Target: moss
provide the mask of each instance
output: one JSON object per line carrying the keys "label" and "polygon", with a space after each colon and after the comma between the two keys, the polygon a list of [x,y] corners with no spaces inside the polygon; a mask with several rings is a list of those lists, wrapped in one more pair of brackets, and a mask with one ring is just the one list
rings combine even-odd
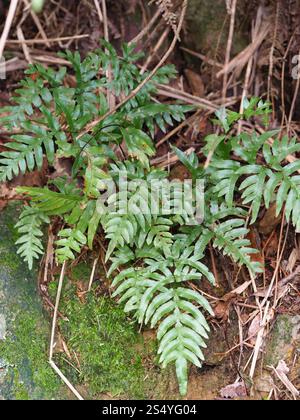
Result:
{"label": "moss", "polygon": [[82,262],[73,267],[72,270],[71,275],[74,280],[85,281],[89,281],[90,276],[91,272],[91,269],[87,263]]}
{"label": "moss", "polygon": [[265,365],[277,365],[280,359],[285,359],[287,356],[291,348],[293,332],[293,325],[291,319],[288,315],[280,315],[277,320],[275,326],[268,343],[266,355],[265,360]]}
{"label": "moss", "polygon": [[[51,399],[57,397],[60,392],[61,384],[58,378],[52,370],[48,363],[47,356],[47,344],[49,341],[47,324],[40,321],[37,313],[33,312],[27,312],[18,314],[14,322],[13,332],[8,337],[6,341],[0,343],[0,353],[2,358],[4,358],[9,366],[7,375],[13,383],[14,399]],[[23,383],[19,378],[22,377]]]}
{"label": "moss", "polygon": [[[87,288],[85,284],[89,279],[93,260],[71,268],[64,285],[60,310],[68,318],[70,322],[59,321],[62,335],[74,359],[68,360],[58,340],[56,360],[70,381],[82,391],[87,398],[106,398],[106,393],[126,399],[160,399],[177,397],[176,391],[170,391],[170,382],[175,383],[173,369],[161,370],[157,362],[157,345],[151,334],[146,340],[134,322],[124,314],[123,308],[110,298],[98,295],[108,291],[102,286],[87,295],[78,292]],[[0,246],[1,281],[0,294],[5,298],[0,300],[0,311],[6,315],[8,335],[6,342],[0,342],[0,357],[4,360],[7,372],[3,390],[1,384],[1,394],[7,399],[32,400],[36,399],[73,398],[62,385],[60,380],[48,364],[49,324],[42,311],[35,284],[36,272],[29,272],[16,253],[14,242],[16,238],[15,225],[20,207],[13,205],[2,213],[0,221],[0,232],[3,240]],[[48,286],[53,302],[56,297],[58,278]],[[99,278],[105,278],[104,273],[100,273],[98,266]],[[77,299],[77,292],[84,301]]]}
{"label": "moss", "polygon": [[[73,384],[86,391],[82,393],[89,398],[105,398],[106,394],[125,399],[154,399],[177,398],[177,384],[171,393],[170,384],[176,383],[173,368],[161,370],[157,358],[157,343],[152,335],[147,334],[147,338],[140,332],[137,324],[124,313],[124,308],[107,296],[103,296],[103,291],[101,287],[95,287],[90,294],[80,294],[81,299],[77,298],[78,286],[90,278],[91,264],[80,263],[78,267],[73,267],[66,277],[63,287],[60,310],[68,320],[59,320],[60,330],[73,359],[66,361],[67,357],[63,352],[59,352],[54,356],[58,365]],[[58,281],[51,283],[49,289],[52,300],[56,296]]]}
{"label": "moss", "polygon": [[15,399],[17,400],[26,401],[30,400],[30,398],[27,390],[23,382],[20,380],[19,375],[17,369],[14,369],[14,385]]}
{"label": "moss", "polygon": [[112,300],[102,297],[97,298],[91,294],[85,304],[74,298],[65,304],[64,311],[70,322],[61,321],[60,325],[70,350],[75,352],[78,356],[80,363],[78,379],[82,384],[87,384],[92,397],[102,393],[109,392],[115,396],[125,394],[130,398],[145,398],[144,380],[146,373],[142,363],[143,351],[137,351],[137,346],[141,347],[142,339],[134,324],[128,320],[121,307],[117,306]]}
{"label": "moss", "polygon": [[[190,48],[195,48],[205,54],[214,54],[215,50],[219,46],[218,50],[221,54],[226,50],[229,24],[229,17],[224,0],[215,0],[213,8],[210,1],[206,0],[190,0],[189,3],[187,17],[188,25],[186,42]],[[243,24],[236,24],[234,37],[233,49],[233,54],[237,54],[248,45],[249,41],[248,37],[249,29],[244,14],[247,3],[244,1],[238,5],[237,12],[237,22],[241,21]]]}

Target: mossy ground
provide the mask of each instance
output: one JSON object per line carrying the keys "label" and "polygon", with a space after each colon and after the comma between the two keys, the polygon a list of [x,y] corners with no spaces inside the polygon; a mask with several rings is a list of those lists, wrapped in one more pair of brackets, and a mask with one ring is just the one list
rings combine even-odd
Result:
{"label": "mossy ground", "polygon": [[[67,317],[68,321],[60,320],[59,325],[61,333],[67,345],[71,358],[66,363],[66,355],[56,353],[57,362],[68,377],[75,383],[83,388],[87,398],[107,398],[136,399],[169,398],[170,386],[173,379],[173,372],[169,370],[161,371],[156,356],[156,342],[152,339],[146,341],[138,329],[137,324],[124,313],[123,308],[108,296],[103,296],[103,291],[96,285],[90,293],[86,294],[81,292],[78,298],[78,280],[82,289],[84,284],[88,285],[88,281],[92,265],[82,263],[70,272],[66,279],[60,308],[63,314]],[[57,283],[53,283],[51,287],[51,295],[55,295]],[[175,398],[177,393],[173,392]]]}

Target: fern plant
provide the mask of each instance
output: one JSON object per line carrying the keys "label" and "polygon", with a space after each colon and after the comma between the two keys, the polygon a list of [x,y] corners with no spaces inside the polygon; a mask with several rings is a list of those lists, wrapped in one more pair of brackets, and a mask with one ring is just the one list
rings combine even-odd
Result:
{"label": "fern plant", "polygon": [[[228,207],[233,208],[235,192],[239,192],[241,203],[251,208],[251,224],[256,222],[262,205],[269,209],[271,203],[276,202],[276,216],[284,209],[287,222],[291,222],[298,233],[300,229],[300,159],[288,164],[289,158],[300,151],[300,144],[296,137],[291,139],[286,135],[282,137],[278,136],[278,129],[259,135],[255,132],[249,134],[245,133],[229,139],[226,145],[227,149],[224,155],[225,136],[219,136],[214,139],[218,144],[216,152],[211,163],[211,180],[214,185],[212,190],[219,198],[223,197]],[[253,98],[252,102],[245,101],[246,116],[256,115],[258,111],[250,112],[257,103],[259,109],[263,114],[268,113],[267,105]],[[226,131],[230,130],[231,123],[230,118],[230,113],[223,112],[222,121]],[[235,120],[243,117],[238,115]]]}
{"label": "fern plant", "polygon": [[[206,251],[210,244],[237,264],[246,266],[253,276],[263,270],[250,256],[255,252],[246,236],[247,205],[252,207],[252,222],[257,219],[260,206],[276,200],[278,212],[285,205],[286,216],[299,228],[298,163],[285,165],[286,156],[299,150],[296,140],[276,140],[271,146],[266,143],[274,132],[262,136],[243,134],[237,137],[231,137],[231,129],[240,118],[267,117],[269,105],[254,99],[244,104],[245,111],[243,115],[222,109],[217,114],[217,123],[223,127],[224,134],[209,136],[202,150],[203,155],[209,156],[210,165],[203,165],[195,153],[189,156],[174,147],[175,152],[191,174],[191,181],[183,188],[182,181],[173,181],[170,185],[168,172],[151,166],[151,159],[156,153],[154,140],[157,128],[165,132],[168,126],[183,120],[191,108],[177,104],[161,104],[155,98],[157,83],[166,83],[177,74],[171,65],[159,70],[151,81],[132,99],[107,118],[107,91],[121,98],[125,97],[143,81],[147,74],[141,75],[136,62],[141,56],[134,52],[134,46],[124,46],[121,58],[109,43],[103,42],[103,48],[88,54],[83,61],[78,53],[65,52],[61,55],[70,62],[76,82],[68,87],[66,68],[56,70],[38,65],[31,66],[13,100],[14,104],[7,108],[0,122],[6,129],[19,131],[6,146],[8,150],[0,153],[0,176],[2,181],[9,181],[15,176],[41,167],[46,160],[50,168],[57,158],[67,158],[72,161],[72,173],[51,181],[43,188],[20,187],[18,191],[30,199],[30,206],[25,207],[18,224],[20,253],[30,267],[43,251],[42,226],[50,222],[51,217],[60,217],[62,224],[56,243],[56,256],[59,263],[70,261],[85,247],[93,248],[95,236],[103,231],[107,242],[107,261],[111,264],[108,275],[112,280],[114,295],[137,322],[157,329],[160,362],[165,366],[171,363],[175,364],[180,390],[183,395],[187,392],[189,363],[201,367],[209,331],[206,315],[213,315],[213,310],[199,288],[202,281],[207,280],[213,285],[215,280],[207,264]],[[205,211],[203,223],[198,220],[198,180],[206,181],[206,190],[201,202]],[[100,121],[93,129],[87,132],[86,127],[95,120]],[[105,74],[108,67],[112,70],[112,79],[108,80]]]}

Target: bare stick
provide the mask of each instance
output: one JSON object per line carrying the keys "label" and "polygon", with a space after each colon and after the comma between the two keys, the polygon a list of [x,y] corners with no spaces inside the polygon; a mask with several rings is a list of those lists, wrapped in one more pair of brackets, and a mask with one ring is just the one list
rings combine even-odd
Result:
{"label": "bare stick", "polygon": [[59,282],[57,294],[56,298],[56,302],[53,317],[51,335],[50,343],[49,360],[50,365],[59,376],[62,380],[69,388],[79,400],[83,400],[83,398],[74,387],[70,382],[64,375],[54,362],[53,359],[54,348],[55,334],[57,322],[58,310],[61,297],[62,290],[65,273],[66,265],[66,261],[62,267]]}
{"label": "bare stick", "polygon": [[[48,38],[44,30],[37,14],[32,10],[31,9],[30,13],[33,20],[41,35],[41,36],[44,40],[48,48],[50,48],[50,45],[48,41]],[[23,0],[24,4],[29,8],[31,7],[29,2],[27,1],[29,0]]]}
{"label": "bare stick", "polygon": [[[296,84],[295,91],[293,97],[292,103],[288,120],[288,131],[290,130],[290,126],[292,121],[295,109],[295,107],[298,96],[300,85],[300,78],[298,77]],[[300,56],[300,52],[299,50],[299,54]]]}
{"label": "bare stick", "polygon": [[33,62],[31,57],[30,54],[28,47],[25,42],[25,38],[23,32],[20,25],[19,27],[18,25],[17,30],[17,35],[20,42],[21,43],[25,58],[28,62],[30,64],[34,63]]}
{"label": "bare stick", "polygon": [[[107,9],[106,0],[102,0],[102,8],[103,18],[104,32],[104,36],[106,41],[109,42],[108,18],[107,13]],[[107,98],[109,106],[110,111],[111,110],[115,108],[116,102],[113,92],[109,89],[107,89]],[[106,72],[106,76],[110,84],[112,81],[112,68],[110,64]]]}
{"label": "bare stick", "polygon": [[58,375],[61,379],[68,387],[78,399],[79,400],[83,401],[84,399],[70,382],[57,366],[51,359],[49,362],[50,365],[53,369]]}
{"label": "bare stick", "polygon": [[206,56],[202,54],[189,49],[184,47],[180,47],[180,49],[188,53],[193,56],[198,58],[210,65],[214,67],[217,67],[223,69],[223,64],[220,63],[214,60],[209,58]]}
{"label": "bare stick", "polygon": [[[83,35],[78,35],[70,36],[55,38],[49,38],[47,39],[48,43],[54,43],[66,41],[77,40],[85,38],[89,38],[91,36],[88,34],[81,34]],[[22,42],[23,43],[32,45],[37,44],[45,44],[46,41],[43,39],[27,39]],[[6,44],[10,44],[12,45],[18,44],[22,43],[18,40],[14,40],[8,39],[10,40],[7,40]]]}
{"label": "bare stick", "polygon": [[99,0],[94,0],[94,3],[98,14],[99,20],[102,24],[103,20],[103,15],[99,4]]}
{"label": "bare stick", "polygon": [[153,26],[158,18],[161,16],[161,12],[162,11],[158,10],[149,22],[141,32],[131,41],[130,41],[129,45],[134,44],[135,44],[143,38]]}
{"label": "bare stick", "polygon": [[58,288],[57,292],[56,301],[53,317],[51,334],[50,345],[49,360],[50,362],[53,358],[54,344],[55,338],[55,333],[57,321],[58,310],[61,297],[61,295],[63,284],[65,273],[66,265],[66,261],[63,265],[60,276]]}
{"label": "bare stick", "polygon": [[0,43],[0,59],[2,58],[6,43],[12,24],[15,14],[18,3],[19,0],[11,0],[9,9],[4,28],[1,36]]}
{"label": "bare stick", "polygon": [[[225,68],[227,68],[230,61],[234,31],[235,23],[236,10],[237,0],[232,0],[232,3],[230,9],[231,18],[230,23],[230,27],[227,45],[226,51],[225,62]],[[223,86],[223,98],[225,101],[227,91],[228,73],[226,72],[224,73]]]}
{"label": "bare stick", "polygon": [[153,58],[157,53],[161,47],[164,41],[165,41],[169,34],[170,29],[171,28],[167,27],[161,36],[153,50],[152,54],[149,55],[146,61],[146,62],[141,70],[140,74],[144,74],[147,69]]}
{"label": "bare stick", "polygon": [[250,370],[249,377],[252,379],[254,376],[257,362],[259,354],[263,340],[266,324],[267,326],[270,303],[268,301],[264,312],[264,316],[261,323],[261,328],[258,333],[256,342]]}
{"label": "bare stick", "polygon": [[96,259],[95,260],[93,265],[92,272],[90,278],[88,290],[89,293],[91,291],[95,275],[95,273],[97,265],[99,258],[98,258]]}

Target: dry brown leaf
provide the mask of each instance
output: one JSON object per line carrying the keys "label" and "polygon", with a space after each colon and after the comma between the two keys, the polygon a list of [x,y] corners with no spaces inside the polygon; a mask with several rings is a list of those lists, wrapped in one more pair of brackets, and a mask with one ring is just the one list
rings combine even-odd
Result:
{"label": "dry brown leaf", "polygon": [[300,260],[300,249],[296,248],[291,252],[289,259],[288,260],[287,266],[286,268],[289,273],[291,273],[293,272],[297,262]]}
{"label": "dry brown leaf", "polygon": [[262,219],[259,223],[259,232],[266,236],[271,234],[276,227],[280,224],[281,220],[281,216],[276,217],[276,203],[273,203],[267,211]]}
{"label": "dry brown leaf", "polygon": [[[250,337],[249,341],[249,345],[250,344],[254,346],[256,343],[258,334],[261,330],[262,326],[262,320],[260,312],[252,321],[249,328],[248,333],[248,337]],[[273,319],[275,315],[274,311],[271,307],[268,312],[266,319],[266,324],[269,324]],[[267,333],[266,329],[265,328],[264,333],[262,338],[264,339],[266,337]]]}
{"label": "dry brown leaf", "polygon": [[214,309],[215,317],[224,321],[228,320],[230,311],[230,307],[233,305],[237,298],[237,295],[234,293],[229,293],[226,295],[221,299],[220,299]]}
{"label": "dry brown leaf", "polygon": [[273,366],[272,368],[278,378],[285,386],[291,393],[293,397],[296,400],[298,396],[299,398],[300,393],[288,378],[287,375],[289,374],[290,370],[284,360],[280,360],[276,369]]}
{"label": "dry brown leaf", "polygon": [[261,242],[259,234],[256,228],[252,226],[251,226],[248,234],[246,238],[250,240],[252,248],[257,250],[258,252],[254,254],[250,254],[250,258],[252,262],[259,262],[263,267],[264,265],[264,257],[261,251]]}
{"label": "dry brown leaf", "polygon": [[201,97],[205,96],[205,87],[202,79],[200,75],[197,73],[189,69],[185,69],[185,75],[194,96]]}
{"label": "dry brown leaf", "polygon": [[247,397],[247,390],[244,381],[242,381],[227,386],[221,389],[220,394],[222,398],[231,399],[242,398]]}
{"label": "dry brown leaf", "polygon": [[252,321],[249,328],[248,332],[248,336],[251,337],[248,343],[254,346],[255,345],[257,336],[259,331],[261,327],[261,317],[259,313]]}

